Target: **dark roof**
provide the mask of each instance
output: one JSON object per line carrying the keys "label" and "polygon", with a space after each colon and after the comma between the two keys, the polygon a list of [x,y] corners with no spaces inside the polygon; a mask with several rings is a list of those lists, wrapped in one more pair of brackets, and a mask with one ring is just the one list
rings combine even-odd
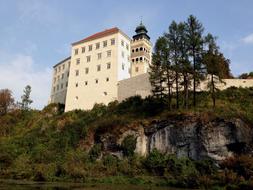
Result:
{"label": "dark roof", "polygon": [[101,32],[96,33],[79,41],[72,43],[72,45],[77,45],[77,44],[93,40],[103,37],[116,33],[120,31],[117,27],[113,27],[115,28],[108,29]]}
{"label": "dark roof", "polygon": [[66,61],[71,59],[71,56],[70,56],[66,58],[55,65],[52,67],[54,68]]}

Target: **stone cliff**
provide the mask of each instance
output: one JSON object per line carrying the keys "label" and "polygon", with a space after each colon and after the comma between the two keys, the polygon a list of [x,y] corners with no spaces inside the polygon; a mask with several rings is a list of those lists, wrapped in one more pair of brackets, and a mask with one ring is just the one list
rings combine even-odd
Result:
{"label": "stone cliff", "polygon": [[136,123],[129,126],[114,126],[111,131],[103,132],[98,135],[95,134],[98,138],[94,141],[102,143],[104,151],[110,152],[118,156],[121,156],[120,148],[120,144],[125,137],[129,135],[136,137],[136,147],[135,152],[141,155],[146,155],[153,150],[156,149],[164,153],[177,155],[177,157],[188,157],[197,160],[210,158],[214,160],[219,161],[236,154],[245,153],[250,153],[251,151],[253,136],[252,128],[239,118],[231,119],[214,118],[205,120],[197,116],[187,116],[179,115],[181,116],[169,118],[165,120],[155,120],[145,123]]}

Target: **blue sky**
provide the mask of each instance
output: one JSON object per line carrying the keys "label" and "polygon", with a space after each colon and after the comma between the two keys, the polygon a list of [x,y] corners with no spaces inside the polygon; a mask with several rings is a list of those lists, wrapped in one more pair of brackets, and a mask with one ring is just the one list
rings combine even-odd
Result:
{"label": "blue sky", "polygon": [[252,22],[253,18],[253,0],[214,0],[210,1],[204,0],[126,0],[43,0],[0,0],[0,89],[5,88],[10,88],[18,101],[26,84],[30,84],[32,88],[33,107],[40,108],[47,104],[50,92],[52,66],[61,60],[70,55],[70,44],[96,32],[116,26],[132,37],[135,27],[139,24],[141,17],[149,32],[153,44],[158,36],[162,35],[167,29],[172,20],[183,21],[191,14],[195,15],[203,24],[206,32],[209,32],[218,37],[218,43],[225,56],[231,60],[231,66],[232,72],[235,76],[243,72],[253,71],[253,26]]}

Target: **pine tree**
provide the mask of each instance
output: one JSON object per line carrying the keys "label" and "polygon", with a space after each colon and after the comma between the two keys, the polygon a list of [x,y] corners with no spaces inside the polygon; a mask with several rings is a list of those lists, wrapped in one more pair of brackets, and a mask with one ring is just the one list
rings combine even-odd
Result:
{"label": "pine tree", "polygon": [[152,88],[152,92],[153,96],[160,99],[164,98],[165,94],[165,90],[164,85],[165,79],[163,66],[163,62],[164,60],[163,55],[164,51],[163,51],[165,40],[163,37],[160,37],[156,42],[154,49],[154,52],[152,58],[152,64],[150,65],[150,69],[149,73],[150,77],[149,78]]}
{"label": "pine tree", "polygon": [[29,110],[30,108],[29,109],[30,103],[31,105],[33,101],[30,99],[31,90],[31,86],[29,85],[27,85],[24,90],[23,93],[24,93],[21,97],[21,101],[22,99],[21,103],[19,103],[21,107],[22,110]]}
{"label": "pine tree", "polygon": [[203,33],[204,29],[202,25],[197,19],[197,18],[192,15],[190,15],[187,21],[187,25],[186,29],[187,33],[187,44],[189,52],[189,55],[191,58],[193,69],[193,102],[194,108],[196,105],[196,91],[197,85],[198,85],[202,75],[202,69],[203,69],[201,61],[201,56],[203,52],[203,41],[204,43],[203,37]]}
{"label": "pine tree", "polygon": [[215,40],[217,39],[210,34],[208,34],[205,39],[206,43],[208,47],[207,51],[204,54],[203,58],[203,62],[206,68],[207,74],[210,75],[211,79],[208,83],[208,88],[211,94],[213,104],[213,108],[215,108],[216,104],[216,93],[219,89],[218,90],[217,84],[222,83],[224,83],[223,80],[222,80],[227,73],[227,65],[229,65],[229,60],[225,59],[222,53],[219,52],[219,48],[216,44]]}

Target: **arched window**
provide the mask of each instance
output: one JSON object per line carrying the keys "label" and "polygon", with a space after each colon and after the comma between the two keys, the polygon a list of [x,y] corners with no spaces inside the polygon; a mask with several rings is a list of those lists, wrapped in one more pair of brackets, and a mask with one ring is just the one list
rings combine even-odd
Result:
{"label": "arched window", "polygon": [[136,58],[136,62],[140,61],[138,60],[140,59]]}
{"label": "arched window", "polygon": [[143,47],[140,47],[140,51],[143,51]]}
{"label": "arched window", "polygon": [[137,47],[135,51],[138,52],[139,49]]}

